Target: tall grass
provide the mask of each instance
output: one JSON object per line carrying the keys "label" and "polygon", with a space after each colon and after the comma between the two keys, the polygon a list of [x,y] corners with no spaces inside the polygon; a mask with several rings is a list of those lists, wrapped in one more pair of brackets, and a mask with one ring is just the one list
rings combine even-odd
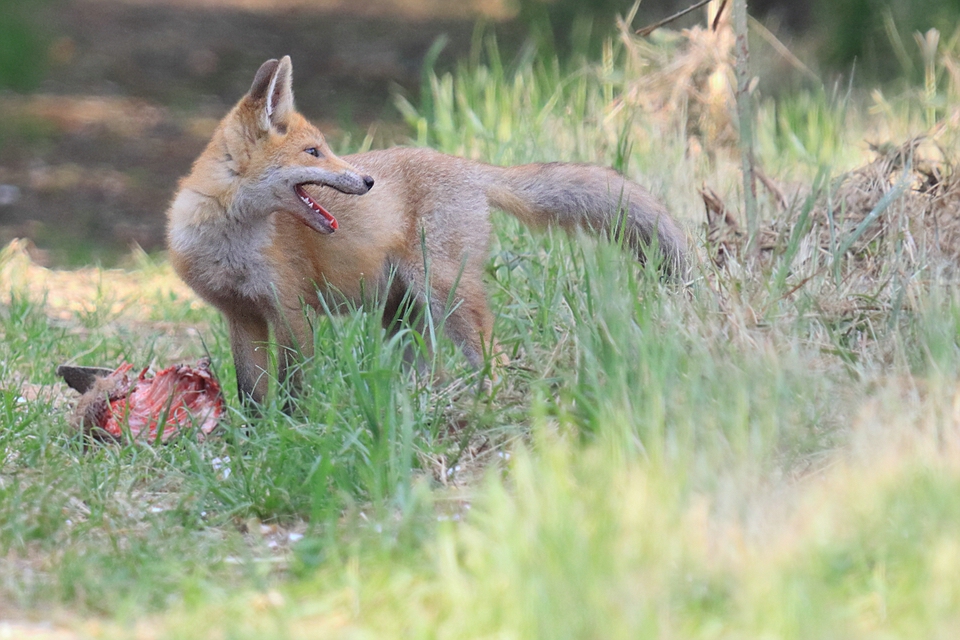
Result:
{"label": "tall grass", "polygon": [[[802,272],[803,232],[789,233],[767,262],[720,268],[704,259],[698,186],[705,180],[735,194],[736,158],[688,156],[685,135],[613,105],[629,83],[619,49],[609,45],[603,64],[567,75],[529,51],[508,64],[480,33],[474,58],[447,75],[426,74],[427,101],[398,100],[418,143],[500,164],[560,159],[615,165],[662,196],[691,234],[696,253],[691,283],[667,284],[609,243],[556,234],[536,235],[498,214],[488,274],[497,337],[513,361],[489,386],[444,339],[429,357],[437,376],[422,378],[401,363],[425,341],[412,331],[384,335],[374,308],[315,322],[315,356],[304,365],[305,392],[292,416],[280,412],[281,396],[258,419],[233,411],[221,435],[202,442],[188,436],[168,446],[124,445],[87,450],[66,425],[62,386],[54,386],[54,364],[75,358],[92,365],[212,356],[233,407],[237,407],[224,322],[173,284],[169,267],[143,259],[132,273],[103,272],[86,305],[61,317],[56,291],[44,298],[37,273],[10,249],[0,265],[7,297],[0,311],[0,590],[22,612],[63,605],[76,615],[112,618],[99,633],[110,638],[142,633],[165,637],[695,637],[948,637],[960,609],[954,578],[960,562],[956,394],[960,300],[955,285],[909,286],[918,273],[900,273],[901,302],[846,308],[862,291],[845,291],[849,270]],[[819,95],[787,99],[761,129],[761,155],[768,160],[787,148],[817,191],[830,189],[831,162],[845,163],[853,105]],[[137,291],[160,288],[148,311],[124,296],[121,280]],[[131,622],[159,610],[143,629]]]}

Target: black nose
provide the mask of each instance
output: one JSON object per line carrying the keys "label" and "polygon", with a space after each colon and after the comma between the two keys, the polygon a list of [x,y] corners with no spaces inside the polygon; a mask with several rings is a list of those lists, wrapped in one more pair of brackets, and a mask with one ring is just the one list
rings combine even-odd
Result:
{"label": "black nose", "polygon": [[369,176],[363,176],[363,180],[368,190],[374,186],[374,181],[373,177]]}

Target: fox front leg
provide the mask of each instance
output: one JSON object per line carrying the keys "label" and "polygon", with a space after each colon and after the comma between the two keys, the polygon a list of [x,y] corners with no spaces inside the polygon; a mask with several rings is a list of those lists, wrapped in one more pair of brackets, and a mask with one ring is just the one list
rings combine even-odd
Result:
{"label": "fox front leg", "polygon": [[286,395],[284,406],[284,412],[290,414],[303,383],[302,364],[313,356],[313,331],[303,306],[299,305],[288,307],[288,312],[280,317],[274,324],[275,336],[279,345],[278,356],[278,377],[280,388]]}
{"label": "fox front leg", "polygon": [[249,407],[254,404],[261,405],[266,396],[268,387],[268,351],[269,327],[265,319],[254,316],[238,316],[229,318],[230,341],[235,363],[239,397],[244,406]]}

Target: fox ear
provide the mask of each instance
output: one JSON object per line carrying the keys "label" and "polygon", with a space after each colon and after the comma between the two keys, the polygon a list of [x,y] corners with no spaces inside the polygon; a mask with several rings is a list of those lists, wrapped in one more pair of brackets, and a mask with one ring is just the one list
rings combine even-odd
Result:
{"label": "fox ear", "polygon": [[294,100],[292,88],[292,63],[289,56],[285,56],[280,60],[269,60],[263,64],[257,72],[248,95],[248,99],[257,105],[258,124],[262,130],[266,131],[272,128],[284,133],[289,116],[294,110]]}
{"label": "fox ear", "polygon": [[258,70],[248,93],[248,97],[252,100],[262,99],[265,94],[270,81],[279,66],[279,61],[275,59],[270,59],[263,63]]}

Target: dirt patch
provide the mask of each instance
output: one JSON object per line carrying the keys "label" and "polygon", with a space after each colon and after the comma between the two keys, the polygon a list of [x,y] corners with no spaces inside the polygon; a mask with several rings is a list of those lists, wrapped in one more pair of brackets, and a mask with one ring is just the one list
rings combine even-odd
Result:
{"label": "dirt patch", "polygon": [[52,623],[46,622],[32,622],[0,621],[0,638],[15,638],[23,640],[72,640],[81,638],[81,635],[72,631],[58,627]]}
{"label": "dirt patch", "polygon": [[199,308],[202,304],[193,293],[173,272],[166,263],[162,268],[129,271],[117,269],[105,270],[93,266],[71,271],[49,269],[39,265],[30,257],[37,254],[27,241],[17,240],[0,250],[0,289],[8,293],[14,291],[32,301],[42,304],[45,315],[65,323],[73,323],[77,317],[89,317],[100,315],[131,325],[148,323],[154,326],[163,326],[163,322],[152,316],[149,305],[144,305],[145,292],[167,299],[179,300],[190,310]]}
{"label": "dirt patch", "polygon": [[106,3],[146,6],[169,6],[187,8],[221,9],[225,8],[272,13],[281,10],[294,10],[374,17],[387,15],[407,20],[434,20],[444,18],[460,19],[485,17],[499,21],[513,17],[516,12],[507,0],[458,0],[454,2],[447,0],[95,0]]}

